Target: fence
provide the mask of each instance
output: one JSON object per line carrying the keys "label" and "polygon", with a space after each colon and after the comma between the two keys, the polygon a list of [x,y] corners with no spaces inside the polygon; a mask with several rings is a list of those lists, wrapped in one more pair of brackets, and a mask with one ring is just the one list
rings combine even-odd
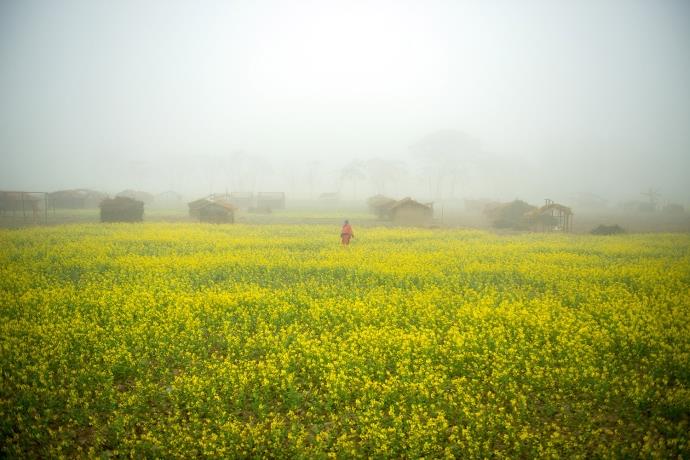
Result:
{"label": "fence", "polygon": [[12,191],[0,191],[0,220],[3,224],[7,225],[48,223],[48,210],[49,206],[48,197],[48,193],[44,192]]}

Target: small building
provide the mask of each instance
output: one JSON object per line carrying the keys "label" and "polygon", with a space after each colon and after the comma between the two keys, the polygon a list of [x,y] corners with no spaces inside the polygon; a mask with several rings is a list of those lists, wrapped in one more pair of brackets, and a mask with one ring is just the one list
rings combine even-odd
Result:
{"label": "small building", "polygon": [[565,206],[554,202],[549,199],[545,199],[545,205],[526,214],[530,222],[533,229],[537,231],[552,232],[568,232],[572,231],[572,221],[573,213],[571,208]]}
{"label": "small building", "polygon": [[218,223],[234,223],[234,213],[237,208],[227,201],[219,200],[217,201],[208,201],[200,206],[198,209],[198,217],[201,222]]}
{"label": "small building", "polygon": [[45,203],[47,199],[45,193],[41,192],[4,191],[0,191],[0,216],[8,215],[11,211],[13,216],[19,213],[26,218],[29,214],[35,220],[41,210],[46,211]]}
{"label": "small building", "polygon": [[285,192],[260,192],[257,194],[256,205],[257,208],[280,209],[285,209]]}
{"label": "small building", "polygon": [[510,229],[517,230],[528,230],[532,222],[533,214],[538,210],[536,206],[531,205],[521,200],[517,199],[508,203],[490,203],[485,206],[484,213],[494,228]]}
{"label": "small building", "polygon": [[431,226],[433,219],[433,207],[432,203],[424,204],[416,201],[408,197],[394,203],[390,208],[389,216],[392,221],[399,225],[422,226]]}
{"label": "small building", "polygon": [[235,207],[240,208],[249,208],[254,207],[254,202],[255,198],[253,192],[231,192],[229,196],[229,200]]}
{"label": "small building", "polygon": [[203,207],[207,205],[213,201],[207,198],[203,198],[188,203],[190,217],[197,219],[199,218],[199,210]]}
{"label": "small building", "polygon": [[371,197],[367,200],[367,204],[370,212],[375,215],[380,219],[390,219],[391,217],[390,213],[392,208],[397,201],[395,199],[381,195],[379,194]]}
{"label": "small building", "polygon": [[102,201],[100,205],[100,212],[101,222],[139,222],[143,221],[144,207],[144,202],[126,197],[116,197],[111,199],[109,198]]}
{"label": "small building", "polygon": [[232,208],[233,210],[237,210],[237,208],[230,200],[228,195],[224,195],[222,196],[216,196],[215,198],[211,198],[213,202],[221,205],[227,208]]}
{"label": "small building", "polygon": [[222,195],[221,196],[211,195],[211,196],[199,199],[188,203],[190,217],[203,222],[222,223],[234,223],[234,215],[237,208],[229,201],[229,197]]}

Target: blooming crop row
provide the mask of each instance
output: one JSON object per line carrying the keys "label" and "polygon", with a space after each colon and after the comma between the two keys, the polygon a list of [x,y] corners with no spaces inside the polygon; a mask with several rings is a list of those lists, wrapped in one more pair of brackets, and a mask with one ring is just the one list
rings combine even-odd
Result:
{"label": "blooming crop row", "polygon": [[633,235],[610,237],[534,234],[501,236],[475,231],[391,229],[360,229],[350,248],[339,246],[338,230],[325,226],[221,226],[148,224],[79,225],[0,232],[0,443],[4,456],[75,457],[101,455],[169,457],[484,457],[690,456],[690,235]]}

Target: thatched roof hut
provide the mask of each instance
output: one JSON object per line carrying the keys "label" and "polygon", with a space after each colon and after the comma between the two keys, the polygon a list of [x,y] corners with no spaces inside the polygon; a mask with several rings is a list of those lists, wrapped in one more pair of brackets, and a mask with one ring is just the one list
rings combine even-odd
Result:
{"label": "thatched roof hut", "polygon": [[571,208],[565,206],[554,202],[546,198],[544,206],[526,213],[525,217],[529,220],[532,229],[539,231],[554,232],[568,232],[572,230],[572,219],[573,213]]}
{"label": "thatched roof hut", "polygon": [[430,203],[424,204],[416,201],[408,197],[394,203],[390,208],[389,214],[392,221],[397,224],[402,225],[423,226],[427,226],[431,225],[433,218],[433,205]]}
{"label": "thatched roof hut", "polygon": [[188,203],[190,216],[203,222],[222,223],[234,223],[234,213],[238,208],[227,199],[223,198],[211,198],[207,197],[193,201]]}
{"label": "thatched roof hut", "polygon": [[198,212],[199,220],[203,222],[218,223],[234,223],[234,213],[237,208],[227,201],[217,200],[219,201],[208,202],[199,207]]}
{"label": "thatched roof hut", "polygon": [[211,199],[205,198],[201,198],[203,199],[198,199],[188,203],[190,217],[197,219],[199,218],[199,211],[202,207],[206,206],[210,203],[212,203]]}
{"label": "thatched roof hut", "polygon": [[100,212],[101,222],[139,222],[143,221],[144,206],[144,202],[125,197],[116,197],[103,200],[100,205]]}
{"label": "thatched roof hut", "polygon": [[379,194],[371,197],[367,200],[367,204],[369,209],[371,213],[375,214],[379,219],[386,219],[391,217],[390,214],[391,208],[395,205],[397,201],[395,199],[381,195]]}
{"label": "thatched roof hut", "polygon": [[515,200],[509,203],[487,205],[484,212],[490,220],[493,227],[500,228],[525,229],[529,228],[530,221],[526,214],[536,210],[536,207],[529,204],[521,200]]}
{"label": "thatched roof hut", "polygon": [[508,228],[517,230],[552,231],[560,231],[567,232],[572,230],[572,218],[573,214],[570,208],[547,199],[544,206],[538,208],[520,200],[514,200],[513,202],[486,206],[485,213],[491,222],[492,226],[499,228]]}

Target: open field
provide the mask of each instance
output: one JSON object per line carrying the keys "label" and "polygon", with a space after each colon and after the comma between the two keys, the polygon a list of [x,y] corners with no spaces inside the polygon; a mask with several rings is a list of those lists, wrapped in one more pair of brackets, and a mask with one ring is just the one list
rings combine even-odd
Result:
{"label": "open field", "polygon": [[[600,225],[620,225],[626,232],[633,233],[662,232],[690,232],[690,213],[685,212],[677,214],[670,214],[662,212],[645,213],[641,212],[627,212],[613,208],[604,210],[574,210],[572,232],[582,234],[586,234]],[[491,223],[483,213],[478,212],[446,211],[440,219],[446,227],[469,227],[483,229],[491,229]]]}
{"label": "open field", "polygon": [[348,249],[339,246],[337,225],[205,225],[193,223],[87,224],[0,230],[0,368],[0,443],[4,457],[73,457],[107,455],[146,457],[389,457],[664,457],[690,456],[690,234],[660,234],[596,237],[585,235],[498,235],[472,230],[424,230],[355,227],[355,241]]}
{"label": "open field", "polygon": [[[344,218],[354,219],[359,225],[376,226],[390,225],[390,223],[378,220],[360,205],[337,207],[330,209],[311,206],[301,207],[292,207],[286,210],[275,210],[269,214],[251,213],[244,210],[238,210],[235,215],[235,223],[254,224],[341,224]],[[48,210],[47,219],[41,211],[35,219],[30,213],[25,216],[20,212],[0,214],[0,228],[22,228],[43,225],[58,225],[84,223],[100,223],[100,211],[97,207],[90,209],[64,209]],[[181,222],[196,223],[198,219],[190,217],[187,207],[165,208],[147,207],[144,214],[144,222]]]}
{"label": "open field", "polygon": [[[250,224],[316,224],[339,225],[346,217],[360,226],[393,226],[392,222],[378,219],[359,202],[347,202],[332,206],[326,206],[311,202],[292,203],[289,208],[284,210],[275,210],[269,214],[257,214],[248,212],[243,209],[236,212],[235,219],[237,223]],[[612,208],[604,210],[576,210],[573,222],[573,232],[582,234],[587,233],[601,224],[610,225],[618,224],[630,233],[655,232],[681,232],[690,233],[690,213],[669,214],[662,212],[647,213],[635,212],[625,212],[619,209]],[[57,225],[81,223],[95,223],[100,221],[100,210],[95,209],[50,209],[46,217],[41,211],[35,219],[30,213],[24,216],[21,212],[0,214],[0,228],[21,228],[39,225]],[[441,204],[435,208],[433,226],[445,228],[467,228],[493,230],[490,220],[483,213],[444,208]],[[189,214],[186,205],[170,208],[149,206],[145,209],[144,222],[197,222]]]}

